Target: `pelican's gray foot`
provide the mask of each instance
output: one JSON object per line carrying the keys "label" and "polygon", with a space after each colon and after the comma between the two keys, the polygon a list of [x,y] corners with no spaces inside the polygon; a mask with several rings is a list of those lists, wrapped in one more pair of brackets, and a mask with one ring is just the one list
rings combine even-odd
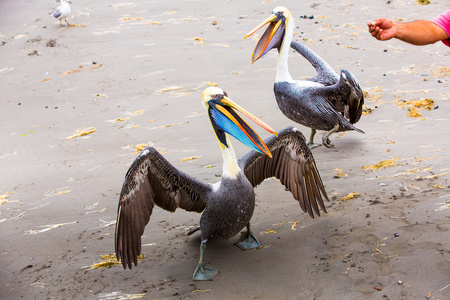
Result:
{"label": "pelican's gray foot", "polygon": [[207,240],[202,240],[200,248],[200,258],[197,267],[194,272],[193,276],[193,280],[198,281],[213,280],[216,275],[217,275],[218,271],[218,270],[209,265],[205,265],[203,262],[203,258]]}
{"label": "pelican's gray foot", "polygon": [[254,249],[260,247],[260,243],[252,233],[248,224],[247,227],[247,232],[241,236],[241,238],[233,245],[235,245],[242,250],[249,250]]}
{"label": "pelican's gray foot", "polygon": [[333,148],[334,146],[331,142],[329,138],[331,135],[332,134],[338,131],[339,127],[339,124],[334,127],[328,132],[322,136],[322,142],[325,147],[329,148]]}
{"label": "pelican's gray foot", "polygon": [[322,138],[323,145],[328,148],[333,148],[334,146],[331,142],[329,138],[324,135]]}
{"label": "pelican's gray foot", "polygon": [[307,142],[307,146],[308,146],[310,150],[314,149],[323,145],[319,144],[318,144]]}
{"label": "pelican's gray foot", "polygon": [[311,132],[309,142],[308,140],[307,145],[311,151],[313,149],[321,146],[321,144],[316,144],[313,142],[316,131],[316,129],[311,128]]}
{"label": "pelican's gray foot", "polygon": [[199,263],[193,275],[193,280],[198,281],[200,281],[213,280],[216,275],[218,274],[218,270],[214,268],[210,265],[204,265],[203,263]]}

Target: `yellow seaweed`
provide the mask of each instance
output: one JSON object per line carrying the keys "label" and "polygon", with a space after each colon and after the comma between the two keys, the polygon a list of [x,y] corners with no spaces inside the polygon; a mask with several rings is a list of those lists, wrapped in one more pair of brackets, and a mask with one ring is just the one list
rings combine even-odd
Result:
{"label": "yellow seaweed", "polygon": [[394,159],[390,159],[381,161],[377,164],[370,165],[366,166],[363,166],[362,169],[370,170],[375,171],[382,169],[389,168],[387,167],[401,166],[402,164],[397,163],[398,159],[399,158],[392,158]]}
{"label": "yellow seaweed", "polygon": [[89,127],[84,129],[79,129],[76,131],[78,132],[73,135],[67,137],[66,139],[74,139],[74,138],[90,134],[96,131],[97,131],[97,129],[93,127]]}
{"label": "yellow seaweed", "polygon": [[180,90],[184,87],[177,86],[173,86],[175,87],[170,87],[159,90],[160,93],[165,93],[177,90]]}
{"label": "yellow seaweed", "polygon": [[130,17],[125,17],[121,19],[122,22],[125,21],[140,20],[144,20],[144,18],[140,17],[132,17],[134,18]]}
{"label": "yellow seaweed", "polygon": [[[9,194],[15,193],[13,192],[7,192],[9,193],[1,194],[0,195],[0,205],[2,205],[8,202],[12,202],[7,200],[9,196]],[[14,201],[17,202],[19,201]]]}
{"label": "yellow seaweed", "polygon": [[374,111],[374,109],[366,105],[364,105],[363,108],[362,115],[367,115]]}
{"label": "yellow seaweed", "polygon": [[336,173],[335,177],[337,177],[341,178],[343,176],[342,169],[336,168],[333,169]]}
{"label": "yellow seaweed", "polygon": [[204,40],[202,38],[198,37],[194,37],[193,40],[197,42],[198,44],[203,45],[205,44]]}
{"label": "yellow seaweed", "polygon": [[352,192],[350,193],[346,196],[342,197],[341,200],[348,200],[356,197],[360,195],[360,193]]}
{"label": "yellow seaweed", "polygon": [[214,87],[218,86],[218,84],[214,82],[206,81],[207,82],[203,82],[201,83],[205,84],[209,86],[216,86]]}
{"label": "yellow seaweed", "polygon": [[422,116],[416,107],[411,107],[409,108],[408,109],[408,114],[407,114],[408,116],[413,118],[422,117]]}
{"label": "yellow seaweed", "polygon": [[436,67],[438,68],[434,68],[431,74],[436,77],[443,77],[450,76],[450,68],[448,67]]}
{"label": "yellow seaweed", "polygon": [[139,154],[144,148],[148,146],[148,144],[144,143],[140,144],[139,144],[135,146],[136,148],[135,152],[132,154]]}
{"label": "yellow seaweed", "polygon": [[[115,265],[119,265],[122,264],[120,260],[117,260],[115,253],[110,255],[101,255],[101,260],[99,263],[95,263],[90,267],[91,271],[93,269],[105,268],[109,268]],[[146,257],[142,254],[137,257],[138,261]]]}
{"label": "yellow seaweed", "polygon": [[200,156],[193,156],[186,158],[182,158],[181,161],[183,162],[192,160],[197,159],[202,157]]}
{"label": "yellow seaweed", "polygon": [[114,119],[114,122],[120,122],[125,121],[131,119],[131,117],[126,117],[122,118],[118,118]]}

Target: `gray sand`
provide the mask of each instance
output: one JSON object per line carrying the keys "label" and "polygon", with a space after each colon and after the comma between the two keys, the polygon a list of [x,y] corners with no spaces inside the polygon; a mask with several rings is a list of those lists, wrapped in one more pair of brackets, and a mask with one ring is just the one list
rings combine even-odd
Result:
{"label": "gray sand", "polygon": [[[141,294],[150,299],[399,299],[450,299],[449,210],[449,73],[450,49],[441,43],[418,48],[398,41],[378,42],[366,30],[365,22],[382,16],[406,20],[429,19],[448,8],[445,1],[434,1],[428,6],[418,6],[412,1],[138,1],[134,2],[73,0],[70,22],[87,27],[62,27],[49,13],[59,4],[53,1],[3,0],[0,4],[0,38],[1,133],[0,138],[0,225],[1,299],[124,299]],[[256,189],[257,203],[251,226],[265,248],[244,253],[232,244],[239,238],[209,241],[205,259],[221,271],[213,282],[192,282],[191,277],[199,258],[199,235],[186,237],[187,230],[197,225],[200,215],[179,210],[173,214],[156,207],[143,238],[145,258],[130,271],[116,265],[109,268],[89,269],[114,251],[114,227],[118,198],[126,171],[136,156],[136,145],[147,144],[159,149],[169,161],[195,177],[210,183],[218,181],[223,167],[219,149],[200,101],[201,92],[209,82],[217,83],[231,98],[277,130],[293,124],[308,138],[310,130],[288,120],[278,109],[273,93],[277,54],[273,51],[252,65],[249,60],[256,40],[242,38],[278,5],[288,6],[295,18],[295,39],[304,42],[337,70],[344,68],[355,74],[366,94],[366,105],[374,110],[356,123],[366,134],[351,132],[332,136],[333,149],[317,148],[313,153],[331,201],[327,205],[329,213],[312,220],[275,179],[268,180]],[[314,70],[298,53],[292,52],[289,63],[292,76],[297,79],[315,75]],[[423,117],[411,118],[401,102],[428,98],[434,101],[432,110],[417,109]],[[375,171],[363,168],[387,160],[394,165]],[[71,139],[66,139],[81,129],[96,128],[95,132]],[[233,139],[237,157],[249,150]],[[269,134],[253,125],[264,139]]]}

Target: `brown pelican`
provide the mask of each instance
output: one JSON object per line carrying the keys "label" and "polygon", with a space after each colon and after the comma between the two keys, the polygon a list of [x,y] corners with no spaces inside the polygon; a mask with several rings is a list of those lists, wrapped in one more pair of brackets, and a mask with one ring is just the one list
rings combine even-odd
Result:
{"label": "brown pelican", "polygon": [[[246,233],[235,244],[243,250],[257,248],[260,244],[250,231],[250,220],[254,211],[255,201],[254,187],[267,178],[275,176],[290,190],[302,209],[314,217],[314,213],[319,215],[319,206],[326,213],[323,198],[328,199],[312,155],[301,132],[292,127],[283,129],[277,137],[273,135],[264,142],[240,117],[234,110],[235,109],[246,115],[268,131],[274,132],[270,127],[233,102],[222,90],[216,87],[210,87],[203,92],[202,99],[221,149],[223,160],[223,169],[222,180],[215,184],[204,183],[175,168],[152,147],[147,147],[140,153],[127,172],[120,196],[115,235],[115,248],[117,259],[121,259],[123,267],[131,269],[133,263],[137,266],[137,259],[141,252],[141,237],[152,213],[155,204],[166,210],[173,212],[179,207],[188,211],[203,212],[200,219],[200,226],[191,230],[189,234],[201,229],[200,259],[193,275],[193,280],[212,280],[218,271],[212,267],[204,264],[203,257],[207,241],[210,237],[227,239],[236,235],[246,226]],[[228,133],[253,149],[237,161],[229,139]]]}
{"label": "brown pelican", "polygon": [[60,20],[60,26],[64,26],[62,24],[62,20],[64,19],[68,25],[68,26],[72,26],[71,25],[67,20],[71,13],[71,9],[69,3],[73,3],[69,0],[60,0],[60,6],[59,6],[52,12],[52,16]]}
{"label": "brown pelican", "polygon": [[[245,38],[253,34],[266,24],[270,24],[259,40],[252,54],[252,63],[259,59],[272,49],[277,48],[279,52],[277,71],[274,87],[275,96],[280,110],[290,119],[307,127],[311,127],[311,135],[308,144],[311,149],[321,145],[313,142],[316,129],[328,131],[322,138],[323,145],[329,148],[333,146],[329,139],[330,135],[336,132],[354,130],[365,133],[353,125],[360,119],[364,101],[362,90],[354,76],[348,70],[341,70],[340,76],[323,60],[315,53],[305,46],[292,40],[294,25],[293,18],[289,10],[283,7],[276,7],[271,16],[247,34]],[[289,45],[304,56],[314,67],[318,74],[314,77],[304,81],[293,80],[288,70],[288,61]]]}

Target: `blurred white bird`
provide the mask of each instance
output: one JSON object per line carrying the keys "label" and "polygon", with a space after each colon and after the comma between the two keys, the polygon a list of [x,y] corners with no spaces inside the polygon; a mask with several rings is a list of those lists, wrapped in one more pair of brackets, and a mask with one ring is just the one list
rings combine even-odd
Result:
{"label": "blurred white bird", "polygon": [[64,26],[62,24],[62,19],[64,19],[68,25],[68,26],[72,26],[71,25],[67,20],[71,13],[71,9],[69,3],[73,3],[69,0],[60,0],[60,6],[57,7],[55,11],[53,11],[52,16],[60,20],[60,26]]}

